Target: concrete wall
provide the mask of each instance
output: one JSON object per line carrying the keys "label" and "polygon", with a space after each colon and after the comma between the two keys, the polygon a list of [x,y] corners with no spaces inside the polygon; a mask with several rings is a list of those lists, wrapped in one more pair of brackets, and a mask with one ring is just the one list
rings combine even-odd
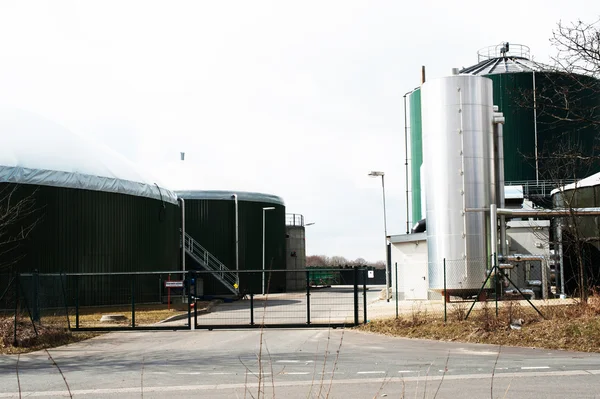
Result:
{"label": "concrete wall", "polygon": [[[305,230],[304,226],[286,226],[286,232],[287,236],[286,243],[286,270],[304,270],[306,267],[306,255],[305,234]],[[288,291],[304,290],[306,287],[306,277],[304,272],[292,273],[294,272],[288,272],[286,278],[286,286]],[[295,256],[291,256],[295,252]]]}

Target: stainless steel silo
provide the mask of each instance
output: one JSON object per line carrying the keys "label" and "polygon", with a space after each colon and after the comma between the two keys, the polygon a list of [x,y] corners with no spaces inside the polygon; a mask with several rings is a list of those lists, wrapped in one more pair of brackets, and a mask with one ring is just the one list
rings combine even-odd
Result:
{"label": "stainless steel silo", "polygon": [[464,212],[469,208],[489,208],[493,182],[490,175],[493,105],[491,79],[477,76],[458,75],[428,81],[422,87],[423,149],[425,172],[427,234],[428,240],[429,288],[440,292],[444,287],[443,263],[446,258],[446,286],[448,294],[463,296],[478,290],[485,278],[488,255],[488,216],[483,212]]}

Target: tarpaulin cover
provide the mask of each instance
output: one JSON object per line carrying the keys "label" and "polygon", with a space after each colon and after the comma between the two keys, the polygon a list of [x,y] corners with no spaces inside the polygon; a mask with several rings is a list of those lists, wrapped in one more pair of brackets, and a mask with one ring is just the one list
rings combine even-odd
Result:
{"label": "tarpaulin cover", "polygon": [[158,181],[139,169],[135,164],[103,144],[95,142],[91,139],[75,133],[57,124],[26,111],[0,109],[0,182],[52,186],[110,192],[152,198],[172,203],[178,203],[176,194],[164,188]]}

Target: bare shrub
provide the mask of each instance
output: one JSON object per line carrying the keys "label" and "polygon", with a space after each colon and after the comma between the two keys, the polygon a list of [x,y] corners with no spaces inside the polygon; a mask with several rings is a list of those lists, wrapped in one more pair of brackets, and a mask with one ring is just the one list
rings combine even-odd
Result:
{"label": "bare shrub", "polygon": [[457,302],[451,304],[451,308],[450,313],[451,319],[457,321],[464,321],[468,310],[468,306],[466,302]]}

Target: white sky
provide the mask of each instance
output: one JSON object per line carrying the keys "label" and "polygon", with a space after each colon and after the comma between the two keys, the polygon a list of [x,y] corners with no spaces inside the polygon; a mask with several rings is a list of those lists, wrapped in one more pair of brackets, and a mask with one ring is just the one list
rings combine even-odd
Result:
{"label": "white sky", "polygon": [[[0,5],[0,106],[19,107],[42,115],[78,132],[90,134],[144,166],[171,188],[259,191],[283,196],[289,213],[302,213],[313,226],[307,227],[307,253],[359,257],[374,261],[384,258],[383,216],[381,180],[366,177],[372,169],[386,172],[388,234],[400,234],[406,231],[403,94],[419,85],[421,64],[427,66],[427,78],[449,75],[452,67],[475,65],[477,49],[505,41],[529,45],[536,60],[545,63],[554,52],[548,41],[557,21],[595,20],[599,13],[596,1],[547,1],[529,0],[493,2],[475,1],[251,1],[43,1],[1,0]],[[179,161],[179,151],[186,151],[186,161]]]}

